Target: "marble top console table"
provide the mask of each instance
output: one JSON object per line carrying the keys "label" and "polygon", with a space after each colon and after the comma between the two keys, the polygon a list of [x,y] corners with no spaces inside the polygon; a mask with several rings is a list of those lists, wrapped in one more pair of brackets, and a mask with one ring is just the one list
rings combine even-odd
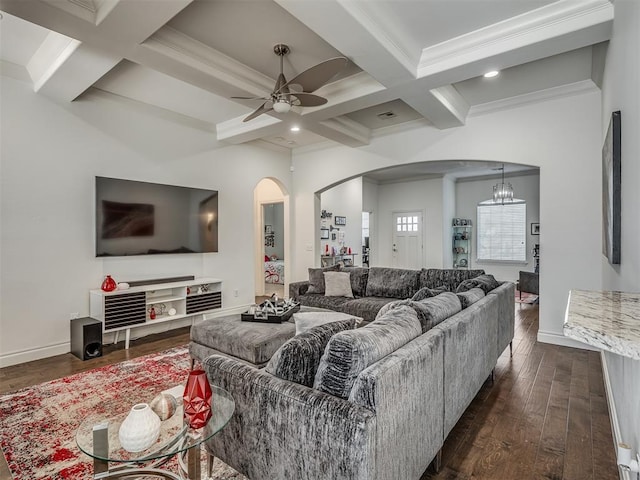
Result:
{"label": "marble top console table", "polygon": [[570,290],[563,330],[565,336],[602,349],[624,356],[640,360],[640,293],[631,293],[603,291]]}

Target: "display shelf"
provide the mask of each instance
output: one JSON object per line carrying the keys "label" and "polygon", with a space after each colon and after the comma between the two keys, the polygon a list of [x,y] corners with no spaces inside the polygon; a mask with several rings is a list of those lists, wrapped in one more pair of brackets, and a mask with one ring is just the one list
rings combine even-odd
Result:
{"label": "display shelf", "polygon": [[359,254],[356,253],[349,254],[323,255],[321,255],[321,267],[331,266],[336,264],[341,263],[345,266],[355,266],[355,256]]}
{"label": "display shelf", "polygon": [[[205,314],[216,309],[222,308],[222,281],[214,278],[203,278],[194,280],[137,286],[124,290],[116,290],[112,292],[105,292],[99,289],[90,290],[90,316],[103,322],[103,333],[115,332],[115,343],[117,343],[119,331],[126,330],[125,348],[129,348],[130,328],[176,320],[200,314]],[[150,309],[159,304],[164,304],[164,309],[156,314],[154,319],[150,319]],[[176,312],[173,316],[167,313],[172,307]]]}
{"label": "display shelf", "polygon": [[453,268],[460,269],[466,269],[470,268],[471,264],[472,238],[472,227],[469,220],[464,220],[470,223],[466,225],[452,225],[452,246]]}

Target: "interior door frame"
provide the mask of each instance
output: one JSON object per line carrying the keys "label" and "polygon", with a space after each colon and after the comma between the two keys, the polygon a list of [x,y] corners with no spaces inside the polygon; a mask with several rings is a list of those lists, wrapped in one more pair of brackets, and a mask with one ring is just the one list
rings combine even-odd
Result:
{"label": "interior door frame", "polygon": [[413,267],[418,269],[424,267],[424,247],[426,238],[425,233],[425,209],[404,209],[402,210],[392,210],[391,215],[391,222],[392,226],[391,231],[391,246],[392,250],[391,255],[391,263],[393,266],[394,258],[394,253],[393,249],[395,244],[394,239],[396,232],[396,223],[395,221],[396,215],[412,214],[419,213],[420,219],[420,225],[421,229],[419,233],[420,242],[421,242],[419,254],[419,266]]}

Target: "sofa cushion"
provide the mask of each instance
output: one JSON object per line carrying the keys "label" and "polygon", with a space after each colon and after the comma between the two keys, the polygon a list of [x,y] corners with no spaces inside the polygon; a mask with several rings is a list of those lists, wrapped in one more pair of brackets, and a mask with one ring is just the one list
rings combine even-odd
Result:
{"label": "sofa cushion", "polygon": [[336,264],[328,267],[320,268],[308,268],[309,278],[309,285],[307,293],[325,294],[324,272],[333,271],[337,271],[341,268],[340,264]]}
{"label": "sofa cushion", "polygon": [[369,275],[367,283],[366,294],[367,297],[381,297],[402,299],[411,298],[416,292],[418,288],[418,282],[420,271],[416,270],[403,269],[383,267],[373,267],[369,269]]}
{"label": "sofa cushion", "polygon": [[355,318],[349,318],[316,326],[292,338],[282,345],[274,354],[265,367],[265,371],[279,378],[307,386],[312,387],[318,366],[327,344],[331,337],[338,332],[355,328]]}
{"label": "sofa cushion", "polygon": [[500,285],[498,281],[491,275],[484,274],[477,277],[466,280],[460,283],[460,284],[456,290],[456,293],[460,293],[471,289],[475,287],[479,287],[487,294],[492,290]]}
{"label": "sofa cushion", "polygon": [[428,298],[418,302],[412,302],[412,307],[416,310],[424,333],[443,321],[461,311],[462,307],[461,303],[456,294],[449,292],[445,292],[434,297]]}
{"label": "sofa cushion", "polygon": [[478,269],[474,270],[458,269],[422,269],[420,273],[419,283],[419,287],[435,288],[441,286],[445,286],[447,291],[456,292],[458,286],[462,281],[479,276],[485,273],[484,270]]}
{"label": "sofa cushion", "polygon": [[368,282],[369,269],[365,267],[343,267],[341,271],[349,272],[350,276],[351,286],[354,297],[361,297],[365,296],[366,292],[367,280]]}
{"label": "sofa cushion", "polygon": [[415,301],[419,301],[428,298],[436,296],[443,292],[448,291],[447,287],[443,285],[435,288],[422,287],[412,296],[411,300]]}
{"label": "sofa cushion", "polygon": [[353,298],[350,280],[350,274],[347,272],[324,272],[325,282],[325,296],[333,296]]}
{"label": "sofa cushion", "polygon": [[293,319],[296,326],[296,335],[303,333],[315,327],[329,323],[346,320],[354,320],[356,324],[360,323],[362,319],[358,317],[341,312],[325,311],[318,311],[316,312],[298,312],[293,314]]}
{"label": "sofa cushion", "polygon": [[365,326],[354,330],[339,332],[330,339],[323,355],[314,381],[314,388],[324,392],[344,399],[348,398],[354,382],[359,373],[372,364],[401,347],[422,333],[421,325],[414,310],[405,306],[390,311],[384,316]]}
{"label": "sofa cushion", "polygon": [[458,293],[456,293],[461,303],[463,309],[464,309],[471,305],[485,296],[485,292],[479,287],[475,287],[467,291]]}
{"label": "sofa cushion", "polygon": [[338,310],[342,312],[341,305],[351,299],[344,297],[328,297],[323,294],[306,294],[298,297],[297,300],[301,305],[332,310]]}
{"label": "sofa cushion", "polygon": [[351,314],[364,319],[364,321],[369,322],[373,321],[376,317],[381,308],[385,305],[394,301],[395,299],[391,298],[373,297],[364,297],[351,300],[351,299],[340,305],[340,311]]}

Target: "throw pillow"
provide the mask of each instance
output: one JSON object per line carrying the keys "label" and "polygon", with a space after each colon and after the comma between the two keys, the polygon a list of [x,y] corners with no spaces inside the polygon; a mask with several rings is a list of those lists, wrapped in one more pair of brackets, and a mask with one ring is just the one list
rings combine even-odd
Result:
{"label": "throw pillow", "polygon": [[329,323],[347,320],[354,320],[356,325],[362,322],[362,318],[339,312],[317,311],[319,312],[298,312],[293,314],[293,318],[296,326],[296,336],[315,327]]}
{"label": "throw pillow", "polygon": [[422,333],[420,323],[414,310],[406,306],[391,310],[383,317],[363,327],[353,330],[339,332],[330,339],[326,347],[315,377],[313,388],[344,399],[348,399],[356,378],[364,369],[408,343]]}
{"label": "throw pillow", "polygon": [[486,294],[500,285],[493,275],[488,274],[484,274],[461,282],[456,290],[456,293],[464,292],[476,287],[481,288]]}
{"label": "throw pillow", "polygon": [[312,387],[319,363],[327,344],[333,335],[341,331],[353,329],[355,324],[355,318],[348,319],[317,326],[290,339],[276,351],[265,367],[266,372],[279,378],[307,386]]}
{"label": "throw pillow", "polygon": [[309,285],[307,293],[325,294],[324,272],[331,271],[338,271],[342,267],[338,264],[332,266],[321,268],[308,268],[309,276]]}
{"label": "throw pillow", "polygon": [[447,291],[447,287],[443,285],[435,288],[423,287],[410,299],[414,301],[419,301],[427,298],[434,297],[442,293]]}
{"label": "throw pillow", "polygon": [[460,300],[455,293],[445,292],[433,297],[416,302],[411,302],[411,306],[415,309],[421,324],[423,333],[429,330],[443,321],[456,314],[462,310],[462,306]]}
{"label": "throw pillow", "polygon": [[485,296],[485,292],[479,287],[475,287],[465,292],[457,293],[457,295],[461,303],[463,309],[464,309],[476,302]]}
{"label": "throw pillow", "polygon": [[371,297],[378,297],[404,299],[411,298],[416,292],[418,288],[419,270],[415,270],[381,267],[370,267],[366,290],[366,296]]}
{"label": "throw pillow", "polygon": [[350,280],[350,274],[346,272],[324,272],[325,286],[325,296],[338,297],[346,297],[353,298]]}

